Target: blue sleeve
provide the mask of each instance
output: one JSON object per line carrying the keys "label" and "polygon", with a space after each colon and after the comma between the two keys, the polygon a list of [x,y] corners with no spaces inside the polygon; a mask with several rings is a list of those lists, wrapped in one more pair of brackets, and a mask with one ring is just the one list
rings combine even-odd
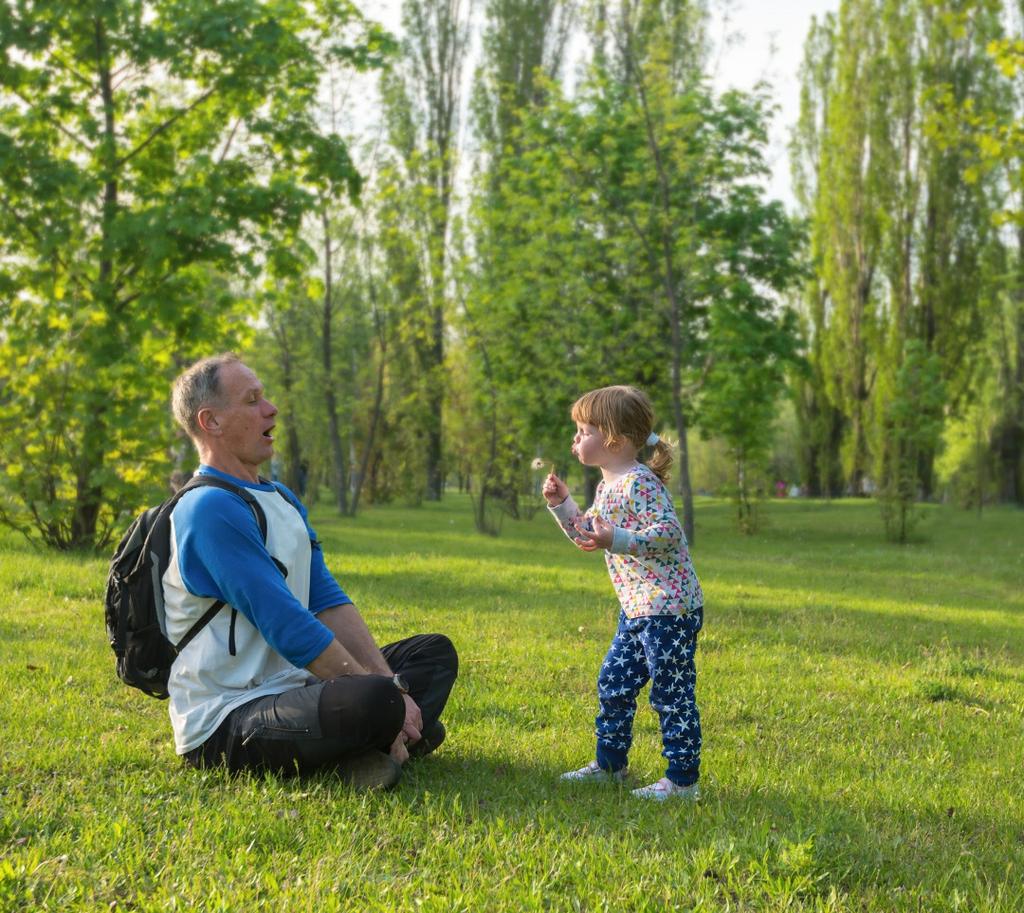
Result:
{"label": "blue sleeve", "polygon": [[283,484],[274,483],[297,509],[302,517],[308,531],[312,546],[310,576],[309,611],[316,615],[331,607],[353,603],[327,569],[321,547],[315,532],[309,522],[307,510],[298,498]]}
{"label": "blue sleeve", "polygon": [[352,603],[351,599],[346,595],[327,568],[319,542],[314,540],[311,558],[309,611],[316,615],[325,610],[332,607]]}
{"label": "blue sleeve", "polygon": [[174,511],[174,525],[181,576],[187,590],[195,595],[223,600],[243,614],[258,630],[271,647],[295,666],[303,668],[324,651],[333,639],[333,634],[291,593],[265,546],[253,510],[239,497],[222,489],[203,488],[184,497]]}

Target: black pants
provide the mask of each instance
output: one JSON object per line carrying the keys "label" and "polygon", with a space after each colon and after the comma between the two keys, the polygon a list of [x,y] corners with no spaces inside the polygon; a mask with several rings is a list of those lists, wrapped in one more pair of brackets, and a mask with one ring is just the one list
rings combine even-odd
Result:
{"label": "black pants", "polygon": [[[378,675],[350,675],[324,681],[311,677],[309,685],[254,700],[233,710],[206,742],[183,757],[193,767],[224,766],[233,771],[248,770],[284,773],[305,773],[335,765],[346,758],[374,748],[387,752],[403,727],[406,704],[390,677]],[[417,635],[382,647],[382,652],[393,671],[401,673],[407,681],[411,696],[421,709],[425,740],[436,726],[457,676],[458,658],[452,642],[443,635]]]}

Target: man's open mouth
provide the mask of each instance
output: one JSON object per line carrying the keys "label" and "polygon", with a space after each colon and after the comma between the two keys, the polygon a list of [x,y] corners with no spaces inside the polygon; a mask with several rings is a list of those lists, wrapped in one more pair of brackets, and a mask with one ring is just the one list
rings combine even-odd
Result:
{"label": "man's open mouth", "polygon": [[271,425],[263,432],[263,436],[268,440],[273,441],[273,437],[272,432],[275,426]]}

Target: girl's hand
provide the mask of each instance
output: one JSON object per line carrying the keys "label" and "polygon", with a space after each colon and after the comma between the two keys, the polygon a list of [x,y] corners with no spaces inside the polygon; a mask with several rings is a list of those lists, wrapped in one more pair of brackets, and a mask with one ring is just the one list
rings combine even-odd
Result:
{"label": "girl's hand", "polygon": [[600,517],[594,517],[592,522],[593,530],[591,531],[577,524],[577,529],[579,536],[575,541],[579,548],[586,551],[591,551],[610,548],[613,542],[614,528],[612,524]]}
{"label": "girl's hand", "polygon": [[563,502],[569,495],[569,491],[565,483],[561,480],[552,471],[546,478],[542,487],[542,493],[549,506],[553,507]]}

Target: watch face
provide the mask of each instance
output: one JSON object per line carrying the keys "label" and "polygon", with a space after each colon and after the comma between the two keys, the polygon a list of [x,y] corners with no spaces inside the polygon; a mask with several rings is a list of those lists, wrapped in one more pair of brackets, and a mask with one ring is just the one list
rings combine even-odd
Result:
{"label": "watch face", "polygon": [[405,678],[400,674],[396,673],[393,678],[394,683],[399,690],[404,693],[409,693],[409,687]]}

